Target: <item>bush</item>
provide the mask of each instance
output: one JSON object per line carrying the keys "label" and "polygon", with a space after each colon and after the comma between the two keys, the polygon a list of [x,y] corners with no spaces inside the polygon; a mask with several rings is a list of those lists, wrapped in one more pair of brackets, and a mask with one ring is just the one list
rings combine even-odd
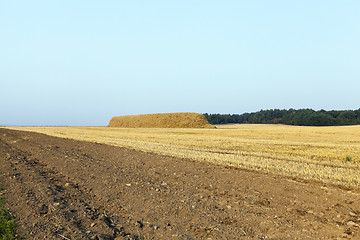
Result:
{"label": "bush", "polygon": [[[4,207],[5,202],[3,198],[0,198],[0,240],[11,240],[15,239],[15,225],[13,220],[14,218],[10,211]],[[0,185],[0,189],[1,191],[1,187]]]}

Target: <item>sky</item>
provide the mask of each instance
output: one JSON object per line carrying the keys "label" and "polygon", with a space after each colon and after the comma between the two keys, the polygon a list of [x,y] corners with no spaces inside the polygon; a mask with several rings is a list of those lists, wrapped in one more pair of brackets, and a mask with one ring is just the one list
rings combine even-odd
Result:
{"label": "sky", "polygon": [[123,115],[172,112],[225,113],[240,113],[271,109],[306,108],[331,110],[360,109],[360,0],[307,0],[297,1],[279,0],[225,1],[203,0],[160,1],[84,0],[39,1],[37,0],[0,1],[0,125],[14,125],[41,126],[45,125],[96,126],[107,125],[111,117]]}

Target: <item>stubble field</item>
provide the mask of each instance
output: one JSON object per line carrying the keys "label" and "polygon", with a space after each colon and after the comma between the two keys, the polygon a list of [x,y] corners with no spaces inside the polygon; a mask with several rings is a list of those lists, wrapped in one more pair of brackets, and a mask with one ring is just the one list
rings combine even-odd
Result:
{"label": "stubble field", "polygon": [[360,126],[326,127],[309,127],[274,125],[248,125],[227,125],[217,126],[217,129],[138,128],[88,127],[14,127],[10,129],[36,132],[58,137],[101,143],[114,146],[120,146],[146,152],[152,152],[163,155],[191,159],[197,161],[204,161],[239,168],[253,170],[307,180],[311,180],[353,188],[360,188],[360,177],[359,173],[360,167]]}

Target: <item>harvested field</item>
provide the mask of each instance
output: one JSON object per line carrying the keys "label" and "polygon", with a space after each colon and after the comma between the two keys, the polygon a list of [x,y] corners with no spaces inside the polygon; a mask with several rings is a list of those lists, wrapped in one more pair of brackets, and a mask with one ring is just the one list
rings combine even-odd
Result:
{"label": "harvested field", "polygon": [[125,147],[147,152],[153,152],[163,155],[191,159],[199,161],[275,174],[307,180],[311,180],[354,188],[360,188],[360,177],[359,173],[360,167],[360,126],[330,127],[307,127],[276,125],[227,125],[218,127],[218,129],[190,129],[168,128],[122,128],[100,127],[20,127],[15,129],[38,132],[60,137],[108,144],[109,145]]}
{"label": "harvested field", "polygon": [[[108,239],[112,240],[131,239],[307,239],[360,239],[360,198],[359,191],[347,190],[333,186],[310,182],[298,181],[272,174],[267,174],[220,166],[213,164],[157,155],[113,146],[54,137],[32,132],[16,131],[0,128],[0,168],[2,173],[0,179],[3,189],[0,194],[7,199],[7,205],[16,216],[15,220],[18,225],[18,233],[28,239]],[[80,128],[82,133],[91,138],[90,129]],[[182,132],[186,137],[194,134],[193,130]],[[59,129],[57,134],[66,133],[65,129]],[[111,132],[103,132],[104,136]],[[100,130],[110,130],[104,127]]]}
{"label": "harvested field", "polygon": [[108,127],[120,127],[143,128],[216,128],[208,123],[208,122],[204,115],[197,113],[163,113],[161,114],[153,114],[133,115],[113,117],[110,121]]}

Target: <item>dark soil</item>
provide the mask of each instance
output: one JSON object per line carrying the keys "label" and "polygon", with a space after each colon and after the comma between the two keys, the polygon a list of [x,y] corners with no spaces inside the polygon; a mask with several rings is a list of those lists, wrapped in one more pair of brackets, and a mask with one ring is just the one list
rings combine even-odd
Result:
{"label": "dark soil", "polygon": [[360,196],[358,190],[352,190],[311,182],[298,181],[278,176],[247,171],[135,151],[123,148],[58,138],[36,133],[17,131],[0,128],[0,182],[5,189],[0,192],[7,200],[7,205],[12,211],[18,226],[18,234],[28,239],[200,239],[340,239],[347,238],[360,239]]}

